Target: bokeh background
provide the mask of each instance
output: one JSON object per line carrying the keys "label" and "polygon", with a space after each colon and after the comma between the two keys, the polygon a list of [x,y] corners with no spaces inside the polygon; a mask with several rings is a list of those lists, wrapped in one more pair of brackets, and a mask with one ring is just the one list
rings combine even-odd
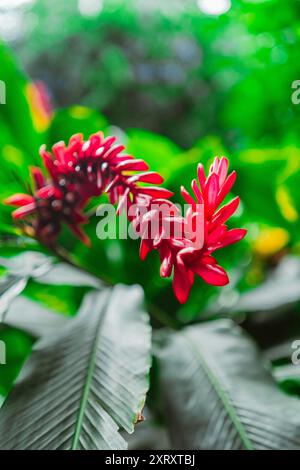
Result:
{"label": "bokeh background", "polygon": [[[226,155],[239,175],[233,193],[241,196],[241,208],[233,219],[233,225],[246,227],[249,232],[245,241],[219,254],[218,260],[230,271],[231,285],[221,290],[210,287],[198,280],[186,305],[180,307],[173,296],[170,282],[159,278],[156,255],[141,263],[138,256],[138,242],[130,240],[99,241],[96,236],[97,217],[93,218],[87,230],[93,242],[92,248],[88,249],[65,232],[60,241],[88,271],[114,283],[143,284],[146,298],[157,317],[166,315],[181,325],[218,316],[230,316],[243,325],[269,354],[276,367],[280,367],[290,355],[291,340],[300,337],[299,301],[300,297],[300,224],[299,213],[300,183],[300,106],[292,103],[292,83],[300,77],[300,0],[294,0],[87,0],[0,0],[0,79],[6,83],[6,105],[0,105],[0,200],[15,192],[29,188],[29,165],[39,163],[38,146],[69,138],[74,132],[84,132],[85,136],[100,129],[115,134],[135,156],[143,158],[165,178],[165,186],[174,191],[176,201],[181,202],[179,190],[181,184],[188,186],[195,174],[198,161],[208,165],[215,155]],[[12,328],[2,327],[0,336],[8,345],[8,365],[0,368],[0,395],[6,395],[22,363],[30,352],[33,338]],[[30,281],[25,291],[26,295],[66,315],[75,313],[85,289],[39,286]],[[12,223],[9,208],[0,206],[1,256],[16,254],[26,249],[43,250],[40,246],[20,235]],[[300,392],[300,372],[286,375],[281,371],[278,375],[280,384],[292,393]]]}

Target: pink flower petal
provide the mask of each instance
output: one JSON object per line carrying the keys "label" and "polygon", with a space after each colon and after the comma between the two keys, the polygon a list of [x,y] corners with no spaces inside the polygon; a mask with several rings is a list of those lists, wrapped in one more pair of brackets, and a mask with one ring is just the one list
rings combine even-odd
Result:
{"label": "pink flower petal", "polygon": [[219,185],[221,188],[226,179],[228,168],[228,159],[224,157],[222,157],[220,161],[218,171],[219,181]]}
{"label": "pink flower petal", "polygon": [[125,171],[123,170],[130,171],[144,171],[148,170],[149,167],[148,166],[143,160],[137,159],[134,159],[130,160],[126,160],[122,162],[116,166],[117,171]]}
{"label": "pink flower petal", "polygon": [[102,144],[102,147],[103,145],[105,151],[111,147],[114,143],[117,140],[115,136],[112,136],[105,138]]}
{"label": "pink flower petal", "polygon": [[47,185],[37,191],[36,194],[39,198],[45,199],[52,196],[57,195],[59,198],[61,195],[58,189],[53,186],[49,185]]}
{"label": "pink flower petal", "polygon": [[78,133],[76,134],[75,134],[70,138],[68,146],[78,150],[82,145],[83,143],[83,135],[82,133]]}
{"label": "pink flower petal", "polygon": [[105,154],[103,158],[107,161],[113,160],[119,153],[123,151],[125,147],[122,145],[114,145],[116,146],[112,146]]}
{"label": "pink flower petal", "polygon": [[184,186],[181,186],[180,190],[181,192],[181,194],[185,201],[193,207],[197,206],[195,201],[189,193],[185,188]]}
{"label": "pink flower petal", "polygon": [[[199,276],[207,283],[211,285],[218,286],[223,286],[229,283],[229,279],[227,274],[225,270],[220,266],[216,264],[215,260],[211,257],[207,257],[204,263],[203,260],[194,262],[191,268],[195,274]],[[208,260],[210,264],[208,264]]]}
{"label": "pink flower petal", "polygon": [[46,149],[45,145],[43,145],[40,150],[40,154],[42,158],[44,164],[49,173],[54,180],[57,180],[58,172],[57,167],[55,166],[50,153],[46,151]]}
{"label": "pink flower petal", "polygon": [[128,196],[130,192],[130,188],[127,188],[124,193],[121,197],[118,204],[117,211],[117,215],[120,215],[122,211],[125,207],[128,200]]}
{"label": "pink flower petal", "polygon": [[151,243],[149,243],[149,241],[145,239],[141,239],[140,248],[140,258],[141,260],[145,260],[145,259],[150,251],[151,251]]}
{"label": "pink flower petal", "polygon": [[232,216],[239,206],[240,198],[237,196],[230,202],[222,207],[213,217],[212,221],[212,225],[215,226],[219,224],[223,224],[225,222]]}
{"label": "pink flower petal", "polygon": [[126,154],[119,154],[114,157],[115,158],[110,159],[110,163],[115,166],[116,166],[120,163],[124,161],[133,160],[135,160],[133,156]]}
{"label": "pink flower petal", "polygon": [[36,190],[37,189],[39,189],[45,185],[45,179],[43,174],[40,168],[36,167],[31,167],[30,170],[32,176],[35,183]]}
{"label": "pink flower petal", "polygon": [[8,205],[19,206],[25,206],[29,204],[34,203],[34,197],[31,196],[26,194],[20,194],[18,193],[14,195],[9,197],[10,198],[5,199],[4,204]]}
{"label": "pink flower petal", "polygon": [[155,198],[168,198],[172,196],[173,196],[173,192],[170,191],[164,188],[158,187],[152,187],[148,186],[150,187],[140,187],[138,188],[138,192],[141,194],[145,194]]}
{"label": "pink flower petal", "polygon": [[179,269],[178,266],[174,266],[173,288],[176,297],[181,304],[185,303],[187,301],[193,282],[192,277],[187,270],[185,272],[183,269]]}
{"label": "pink flower petal", "polygon": [[218,225],[210,232],[207,239],[207,243],[208,247],[219,242],[219,240],[223,238],[227,231],[227,227],[224,225]]}
{"label": "pink flower petal", "polygon": [[52,150],[55,156],[59,161],[60,162],[64,163],[65,161],[65,153],[66,149],[65,142],[61,141],[52,146]]}
{"label": "pink flower petal", "polygon": [[194,178],[191,184],[191,186],[197,200],[198,204],[203,204],[204,202],[203,196],[202,195],[197,184],[197,182]]}
{"label": "pink flower petal", "polygon": [[217,199],[219,188],[218,180],[218,176],[214,173],[211,173],[206,182],[205,187],[205,194],[207,206],[207,215],[210,216],[213,212],[217,204]]}
{"label": "pink flower petal", "polygon": [[105,188],[105,192],[109,193],[116,184],[120,179],[120,175],[118,173],[109,183],[107,187]]}
{"label": "pink flower petal", "polygon": [[227,178],[225,181],[225,183],[223,185],[220,189],[217,198],[217,204],[215,205],[219,206],[222,202],[228,193],[229,193],[233,186],[235,182],[236,178],[236,173],[234,170]]}
{"label": "pink flower petal", "polygon": [[127,179],[128,184],[131,184],[135,182],[142,182],[154,184],[160,184],[164,181],[161,175],[156,172],[143,172],[145,173],[140,173],[131,177]]}
{"label": "pink flower petal", "polygon": [[218,173],[219,163],[219,157],[215,157],[213,162],[211,166],[210,165],[210,169],[209,173],[211,174],[212,173],[216,173],[216,174]]}
{"label": "pink flower petal", "polygon": [[233,230],[229,230],[226,234],[219,242],[212,246],[212,249],[218,249],[223,248],[229,245],[236,243],[244,238],[247,232],[247,230],[243,229],[231,229]]}
{"label": "pink flower petal", "polygon": [[23,206],[19,208],[12,213],[13,218],[16,219],[21,219],[35,212],[36,210],[36,206],[35,202]]}
{"label": "pink flower petal", "polygon": [[90,149],[92,154],[100,147],[101,147],[103,139],[103,134],[104,133],[100,132],[90,136],[89,141],[90,139]]}
{"label": "pink flower petal", "polygon": [[172,252],[168,244],[165,243],[161,245],[161,246],[159,254],[160,254],[161,267],[160,268],[160,276],[164,278],[166,277],[170,277],[172,273],[173,265],[173,259]]}
{"label": "pink flower petal", "polygon": [[201,190],[202,190],[202,194],[204,191],[206,180],[206,178],[203,164],[199,163],[201,164],[198,164],[197,171],[198,178]]}

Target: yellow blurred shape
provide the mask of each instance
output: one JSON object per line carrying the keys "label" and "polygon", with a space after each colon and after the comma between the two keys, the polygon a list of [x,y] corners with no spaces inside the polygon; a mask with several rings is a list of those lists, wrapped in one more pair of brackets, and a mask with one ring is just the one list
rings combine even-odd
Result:
{"label": "yellow blurred shape", "polygon": [[70,108],[69,113],[71,117],[78,119],[84,119],[90,117],[92,114],[92,110],[86,107],[80,106],[74,106]]}
{"label": "yellow blurred shape", "polygon": [[276,192],[276,199],[279,206],[279,208],[283,216],[287,221],[291,222],[295,222],[298,218],[299,216],[297,211],[294,205],[293,204],[292,199],[288,190],[285,186],[279,186]]}
{"label": "yellow blurred shape", "polygon": [[11,145],[5,145],[2,149],[2,155],[3,159],[9,163],[12,163],[17,166],[23,166],[25,162],[24,157],[24,155],[20,149]]}
{"label": "yellow blurred shape", "polygon": [[253,245],[254,252],[262,257],[268,257],[273,255],[280,251],[280,250],[286,246],[289,240],[289,233],[285,229],[278,227],[271,228],[265,228],[261,230],[258,236]]}
{"label": "yellow blurred shape", "polygon": [[50,103],[47,94],[46,89],[43,84],[36,82],[38,83],[28,83],[25,87],[25,94],[27,98],[34,126],[37,132],[43,132],[47,130],[50,124],[52,116],[52,112]]}

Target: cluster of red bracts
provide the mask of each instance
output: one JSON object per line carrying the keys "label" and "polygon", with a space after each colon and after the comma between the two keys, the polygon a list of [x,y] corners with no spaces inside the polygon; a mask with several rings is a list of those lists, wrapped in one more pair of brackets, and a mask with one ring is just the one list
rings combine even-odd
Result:
{"label": "cluster of red bracts", "polygon": [[[111,204],[126,202],[130,204],[136,201],[137,197],[141,195],[169,197],[172,193],[164,189],[150,186],[139,188],[138,183],[143,182],[159,184],[164,180],[157,173],[148,171],[148,165],[143,161],[121,153],[125,148],[121,145],[115,145],[116,137],[105,138],[101,132],[91,136],[88,141],[84,141],[81,134],[72,136],[67,147],[63,141],[56,144],[52,147],[53,153],[48,153],[43,145],[40,152],[45,167],[50,175],[50,179],[46,180],[39,168],[32,168],[31,172],[33,177],[35,190],[33,195],[17,194],[7,199],[6,203],[20,207],[13,214],[14,219],[22,219],[30,215],[35,237],[45,244],[50,245],[56,240],[61,228],[62,223],[66,223],[77,237],[85,243],[90,244],[80,225],[87,223],[87,218],[82,212],[92,197],[99,196],[104,192],[108,193]],[[132,172],[141,172],[136,175]]]}
{"label": "cluster of red bracts", "polygon": [[[160,273],[162,277],[169,277],[173,274],[173,286],[176,297],[183,304],[187,299],[196,274],[210,284],[220,286],[229,283],[227,274],[216,262],[211,254],[218,249],[241,240],[245,235],[246,231],[242,229],[227,230],[226,222],[238,207],[239,198],[235,198],[228,204],[217,210],[232,187],[236,178],[235,171],[228,176],[228,161],[224,156],[220,159],[216,157],[206,178],[202,164],[198,165],[198,181],[194,180],[192,184],[193,197],[182,187],[182,194],[189,208],[185,216],[180,215],[178,208],[169,200],[173,193],[159,186],[139,185],[145,183],[152,185],[160,185],[164,180],[158,173],[149,171],[147,165],[144,161],[122,153],[125,147],[115,144],[115,137],[104,137],[100,131],[84,141],[81,134],[74,135],[67,146],[62,141],[52,147],[53,154],[48,152],[42,146],[41,157],[50,177],[46,180],[40,168],[33,168],[34,191],[33,195],[17,194],[7,199],[5,203],[19,207],[12,213],[15,219],[25,219],[32,229],[35,237],[46,245],[53,245],[58,237],[62,224],[67,224],[76,236],[85,243],[90,242],[81,228],[88,220],[83,211],[90,199],[108,192],[111,204],[118,204],[118,214],[124,206],[128,212],[128,218],[141,237],[140,256],[143,260],[151,250],[158,250],[161,263]],[[193,226],[200,205],[203,209],[204,236],[201,245],[195,244],[192,236],[186,236],[184,231],[176,228]],[[166,237],[164,221],[171,228]],[[129,207],[135,207],[136,213],[129,215]],[[167,211],[160,211],[161,206],[167,207]],[[153,231],[153,221],[157,228]],[[148,225],[152,225],[151,232]]]}

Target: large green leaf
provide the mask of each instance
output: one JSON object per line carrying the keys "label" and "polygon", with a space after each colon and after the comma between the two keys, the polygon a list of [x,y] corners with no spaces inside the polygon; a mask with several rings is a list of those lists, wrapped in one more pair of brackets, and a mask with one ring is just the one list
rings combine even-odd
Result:
{"label": "large green leaf", "polygon": [[220,320],[213,322],[188,328],[180,332],[160,338],[160,347],[157,351],[160,365],[164,404],[170,429],[172,443],[175,448],[194,449],[295,449],[300,447],[300,401],[283,393],[277,386],[262,357],[255,346],[239,327],[229,320]]}
{"label": "large green leaf", "polygon": [[[299,288],[300,276],[300,260],[298,256],[288,255],[283,258],[274,269],[269,271],[266,280],[255,287],[247,290],[238,294],[235,286],[229,286],[221,292],[219,298],[214,301],[208,308],[208,313],[212,315],[239,313],[259,313],[262,318],[269,318],[277,316],[282,313],[295,306],[300,299],[300,292]],[[227,298],[230,301],[226,303]]]}
{"label": "large green leaf", "polygon": [[71,321],[69,317],[56,313],[56,312],[44,307],[37,302],[35,302],[22,295],[18,295],[10,304],[5,316],[5,324],[16,328],[27,333],[31,336],[37,338],[54,333],[60,327]]}
{"label": "large green leaf", "polygon": [[11,257],[0,257],[0,265],[8,270],[9,274],[22,277],[30,277],[40,284],[59,285],[84,286],[96,288],[101,288],[102,283],[99,279],[80,268],[65,262],[56,262],[54,257],[48,256],[41,252],[28,250]]}
{"label": "large green leaf", "polygon": [[[82,286],[96,288],[101,288],[102,284],[99,279],[80,269],[66,263],[55,263],[55,259],[37,251],[26,251],[10,258],[0,257],[0,265],[6,269],[7,273],[4,277],[0,279],[0,322],[5,320],[6,313],[11,303],[27,286],[29,280],[34,280],[34,283],[58,286],[58,290],[63,286],[72,286],[77,287]],[[41,286],[39,286],[38,293],[41,294]]]}
{"label": "large green leaf", "polygon": [[0,257],[0,266],[6,268],[10,275],[22,277],[35,277],[40,276],[44,274],[51,268],[52,262],[52,258],[44,254],[37,251],[25,251],[15,256],[9,257]]}
{"label": "large green leaf", "polygon": [[0,324],[4,320],[7,310],[12,301],[25,289],[27,282],[27,277],[21,277],[8,275],[0,279]]}
{"label": "large green leaf", "polygon": [[150,329],[147,315],[143,310],[141,305],[142,297],[140,288],[136,286],[130,288],[120,285],[111,290],[95,291],[87,295],[77,317],[69,322],[54,333],[41,339],[35,346],[32,355],[26,364],[13,390],[0,412],[0,449],[125,449],[127,444],[119,432],[120,427],[131,434],[142,410],[148,385],[148,376],[150,365]]}

